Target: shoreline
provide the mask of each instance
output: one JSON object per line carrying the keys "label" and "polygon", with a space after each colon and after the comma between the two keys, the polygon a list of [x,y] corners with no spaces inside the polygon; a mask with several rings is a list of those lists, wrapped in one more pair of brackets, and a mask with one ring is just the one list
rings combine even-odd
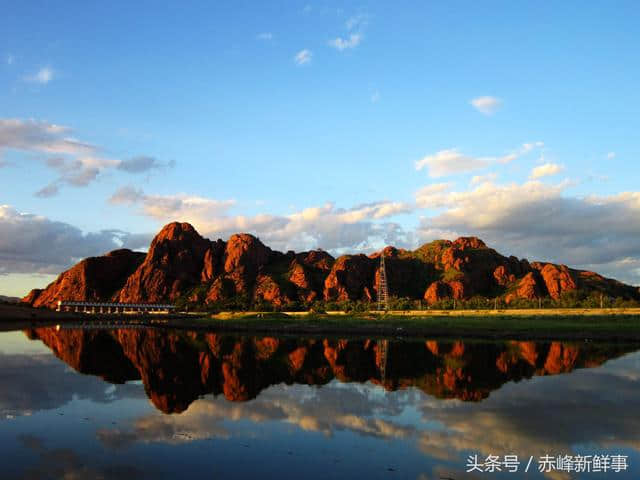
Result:
{"label": "shoreline", "polygon": [[0,331],[15,330],[59,325],[63,328],[111,329],[126,328],[149,328],[218,331],[223,333],[278,335],[335,335],[411,338],[459,337],[483,339],[561,340],[581,340],[640,341],[640,309],[550,309],[541,314],[539,310],[492,310],[424,311],[390,312],[384,315],[372,314],[347,314],[343,312],[320,314],[305,312],[276,313],[244,312],[229,312],[213,315],[203,313],[146,315],[78,314],[19,306],[0,305]]}

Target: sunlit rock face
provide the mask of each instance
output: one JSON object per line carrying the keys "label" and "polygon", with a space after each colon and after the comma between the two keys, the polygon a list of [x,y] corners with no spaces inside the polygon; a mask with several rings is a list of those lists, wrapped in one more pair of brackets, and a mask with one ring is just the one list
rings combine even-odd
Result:
{"label": "sunlit rock face", "polygon": [[87,258],[61,274],[57,279],[44,290],[34,290],[22,300],[36,307],[56,308],[58,300],[93,301],[110,299],[115,293],[119,291],[145,258],[145,254],[124,249],[109,252],[104,256]]}
{"label": "sunlit rock face", "polygon": [[128,279],[121,291],[115,296],[119,302],[158,302],[174,300],[199,283],[204,264],[205,253],[208,249],[210,242],[199,235],[190,224],[174,222],[164,227],[153,240],[144,261]]}
{"label": "sunlit rock face", "polygon": [[476,237],[462,237],[453,241],[439,240],[425,244],[413,251],[389,247],[368,256],[362,254],[342,256],[336,259],[322,250],[297,253],[291,251],[284,253],[272,250],[253,235],[242,233],[232,235],[226,242],[220,239],[213,241],[203,238],[190,224],[173,222],[164,227],[153,240],[147,254],[118,250],[99,257],[87,258],[63,274],[45,289],[33,291],[22,300],[32,306],[54,308],[58,300],[116,300],[122,302],[172,302],[182,298],[209,304],[236,298],[265,303],[282,308],[295,302],[308,305],[315,300],[339,301],[350,300],[375,301],[380,273],[380,256],[384,253],[389,295],[424,301],[431,305],[446,299],[464,300],[476,296],[503,298],[508,303],[518,299],[559,298],[565,293],[580,290],[587,293],[598,292],[606,296],[640,300],[640,290],[592,272],[571,269],[565,265],[536,262],[501,255]]}
{"label": "sunlit rock face", "polygon": [[241,402],[255,398],[266,388],[279,383],[313,385],[323,385],[335,379],[342,382],[370,382],[390,391],[408,388],[417,388],[426,394],[441,398],[455,398],[465,401],[481,401],[507,382],[543,375],[566,373],[578,368],[598,366],[607,360],[632,350],[630,346],[595,346],[591,344],[556,342],[532,342],[466,343],[459,341],[396,342],[387,340],[303,339],[264,337],[236,337],[214,333],[147,329],[95,330],[57,330],[53,328],[41,328],[26,331],[28,338],[41,340],[61,359],[79,372],[100,376],[107,381],[117,383],[141,379],[148,397],[159,410],[166,413],[183,412],[199,396],[210,393],[223,395],[228,401]]}

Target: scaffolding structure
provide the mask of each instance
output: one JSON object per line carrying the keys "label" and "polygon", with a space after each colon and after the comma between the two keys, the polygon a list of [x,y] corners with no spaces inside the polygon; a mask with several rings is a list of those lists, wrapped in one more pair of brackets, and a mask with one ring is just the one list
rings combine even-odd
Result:
{"label": "scaffolding structure", "polygon": [[380,256],[380,265],[378,277],[377,287],[378,311],[386,311],[389,309],[388,304],[388,285],[386,271],[384,251],[383,249]]}

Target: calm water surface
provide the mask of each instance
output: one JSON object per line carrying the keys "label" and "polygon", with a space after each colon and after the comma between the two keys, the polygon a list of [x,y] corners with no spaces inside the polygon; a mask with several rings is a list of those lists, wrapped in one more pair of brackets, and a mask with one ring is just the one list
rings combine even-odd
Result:
{"label": "calm water surface", "polygon": [[[640,478],[640,345],[587,342],[481,342],[469,340],[397,340],[231,336],[199,332],[152,330],[63,330],[45,329],[0,333],[0,437],[3,453],[1,478],[291,478],[477,478],[522,478],[523,464],[518,473],[466,473],[469,454],[483,460],[489,455],[518,455],[524,464],[532,456],[536,457],[526,478]],[[627,455],[628,470],[615,474],[537,473],[538,457],[583,454]]]}

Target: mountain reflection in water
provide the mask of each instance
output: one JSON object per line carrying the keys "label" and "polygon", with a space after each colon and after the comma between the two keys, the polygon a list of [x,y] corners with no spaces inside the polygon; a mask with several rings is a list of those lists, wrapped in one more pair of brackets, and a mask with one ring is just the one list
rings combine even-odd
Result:
{"label": "mountain reflection in water", "polygon": [[506,383],[532,377],[567,373],[579,368],[598,367],[608,360],[639,349],[638,345],[559,341],[554,342],[510,341],[489,343],[439,340],[405,341],[362,339],[279,338],[274,337],[234,336],[192,331],[144,329],[97,330],[39,328],[24,332],[32,339],[39,339],[61,359],[79,372],[102,377],[105,381],[117,384],[133,380],[142,380],[146,393],[157,409],[165,413],[179,413],[185,411],[193,401],[206,394],[222,395],[231,402],[244,402],[255,398],[267,387],[278,384],[324,385],[335,379],[341,382],[373,383],[390,392],[413,387],[433,397],[479,402]]}
{"label": "mountain reflection in water", "polygon": [[[452,340],[402,340],[274,337],[221,335],[203,331],[148,329],[95,330],[40,328],[32,330],[0,333],[0,444],[4,445],[2,479],[121,478],[245,478],[376,478],[441,479],[501,478],[500,473],[475,476],[464,471],[468,455],[517,455],[521,457],[569,454],[628,454],[630,470],[616,474],[614,478],[640,478],[640,345],[568,341],[551,342]],[[610,478],[605,475],[542,475],[536,469],[526,478]],[[521,474],[502,473],[505,478],[522,478]]]}

